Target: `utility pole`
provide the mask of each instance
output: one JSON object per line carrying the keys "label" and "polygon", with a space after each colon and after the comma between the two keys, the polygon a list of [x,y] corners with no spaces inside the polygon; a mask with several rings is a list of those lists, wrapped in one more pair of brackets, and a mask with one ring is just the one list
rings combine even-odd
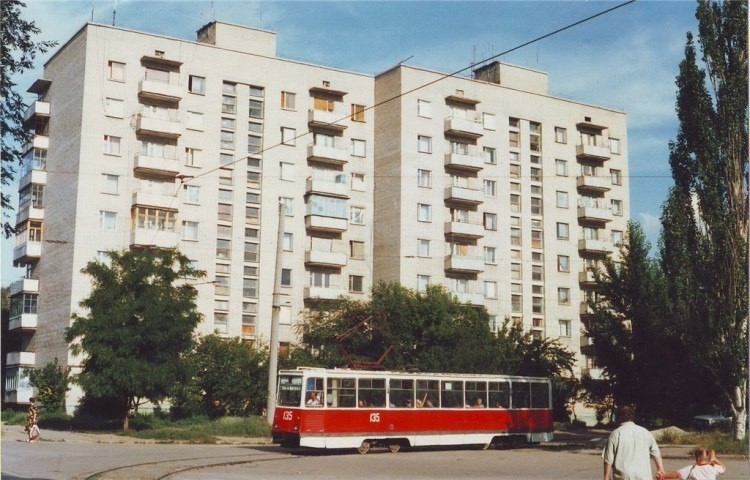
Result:
{"label": "utility pole", "polygon": [[278,332],[279,318],[281,306],[281,281],[284,227],[286,212],[286,205],[282,202],[279,203],[279,219],[277,237],[273,298],[271,324],[269,362],[268,385],[268,390],[266,414],[268,424],[272,426],[276,402],[276,392],[278,361]]}

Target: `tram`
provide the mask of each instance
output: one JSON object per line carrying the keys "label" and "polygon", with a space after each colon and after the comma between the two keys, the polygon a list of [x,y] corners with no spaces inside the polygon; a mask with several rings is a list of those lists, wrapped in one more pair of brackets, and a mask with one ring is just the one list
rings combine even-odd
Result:
{"label": "tram", "polygon": [[278,376],[277,403],[274,414],[272,430],[273,442],[288,447],[334,448],[355,448],[366,454],[373,446],[383,446],[395,453],[404,447],[477,444],[485,447],[511,439],[519,438],[531,443],[550,441],[553,436],[553,421],[550,380],[546,378],[474,374],[421,373],[300,367],[295,370],[280,370]]}

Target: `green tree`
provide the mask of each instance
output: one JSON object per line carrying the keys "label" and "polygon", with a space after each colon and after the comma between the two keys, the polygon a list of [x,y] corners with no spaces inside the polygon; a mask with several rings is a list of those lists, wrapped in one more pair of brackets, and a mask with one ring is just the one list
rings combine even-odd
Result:
{"label": "green tree", "polygon": [[[713,396],[713,402],[732,408],[736,439],[743,439],[745,434],[748,363],[747,350],[748,336],[748,55],[747,3],[738,1],[711,2],[699,0],[696,13],[702,64],[698,62],[693,34],[688,33],[684,59],[678,68],[676,113],[680,124],[676,140],[670,143],[670,164],[674,182],[662,215],[661,259],[667,281],[669,316],[673,328],[689,354],[690,366],[695,376],[703,378],[703,387],[693,394]],[[697,402],[706,401],[701,398],[692,398]]]}
{"label": "green tree", "polygon": [[29,371],[29,381],[38,391],[36,398],[38,401],[47,412],[65,412],[65,404],[66,394],[70,389],[70,368],[64,368],[59,365],[57,359],[47,364],[42,368]]}
{"label": "green tree", "polygon": [[[2,113],[0,117],[0,123],[2,135],[1,148],[1,182],[3,187],[0,193],[0,204],[4,218],[8,218],[8,210],[12,209],[10,203],[9,186],[13,184],[16,168],[22,161],[22,147],[28,140],[28,133],[23,126],[23,118],[26,106],[21,95],[16,90],[12,77],[32,68],[37,55],[46,52],[55,46],[56,42],[45,41],[35,42],[33,38],[41,32],[34,23],[21,19],[21,9],[27,7],[21,0],[3,0],[0,4],[0,22],[2,26],[2,40],[0,44],[2,74],[0,80],[0,101],[2,105]],[[5,219],[3,225],[4,235],[8,237],[14,233],[14,226]]]}
{"label": "green tree", "polygon": [[194,303],[198,292],[189,282],[206,274],[192,268],[187,257],[175,250],[147,250],[108,252],[109,264],[95,261],[87,264],[81,271],[92,278],[92,291],[80,304],[87,313],[72,315],[73,322],[66,332],[66,341],[73,342],[71,349],[75,355],[83,355],[81,372],[74,379],[91,398],[115,398],[124,429],[128,428],[128,414],[137,408],[141,400],[160,401],[167,395],[173,385],[189,378],[189,368],[183,357],[192,348],[192,335],[201,318]]}
{"label": "green tree", "polygon": [[196,347],[187,357],[192,369],[192,377],[190,381],[177,385],[172,400],[173,408],[188,412],[198,412],[214,417],[226,415],[243,416],[259,413],[266,403],[268,372],[268,352],[256,349],[238,338],[226,339],[214,334],[198,338]]}

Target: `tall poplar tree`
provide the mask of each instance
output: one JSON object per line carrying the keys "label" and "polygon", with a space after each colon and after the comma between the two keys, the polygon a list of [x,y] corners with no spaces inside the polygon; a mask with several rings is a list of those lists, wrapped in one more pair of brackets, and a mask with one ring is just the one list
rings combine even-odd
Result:
{"label": "tall poplar tree", "polygon": [[713,395],[713,402],[730,408],[734,419],[735,439],[743,439],[745,435],[748,363],[748,48],[747,2],[742,1],[712,2],[700,0],[696,12],[699,28],[698,44],[702,55],[700,64],[693,35],[688,33],[684,59],[681,63],[676,83],[678,88],[676,110],[680,126],[676,140],[670,143],[670,163],[674,182],[662,214],[661,262],[667,282],[669,317],[687,352],[692,370],[701,381],[701,389],[686,389],[685,395],[696,401],[707,401],[694,396]]}

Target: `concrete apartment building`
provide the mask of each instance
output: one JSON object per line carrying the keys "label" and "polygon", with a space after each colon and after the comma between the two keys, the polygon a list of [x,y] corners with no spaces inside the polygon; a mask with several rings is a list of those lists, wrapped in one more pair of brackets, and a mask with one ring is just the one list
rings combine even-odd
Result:
{"label": "concrete apartment building", "polygon": [[[580,334],[582,303],[593,283],[587,266],[615,252],[629,216],[625,114],[548,95],[545,73],[494,63],[475,71],[474,78],[444,77],[441,73],[400,65],[376,77],[277,58],[275,33],[213,21],[198,31],[196,42],[87,23],[53,55],[29,91],[39,96],[26,113],[26,125],[33,133],[20,174],[15,265],[26,267],[26,276],[11,284],[10,349],[5,359],[5,402],[25,404],[32,393],[22,371],[55,361],[75,367],[79,361],[70,354],[62,333],[90,290],[90,279],[79,272],[91,260],[102,259],[106,250],[178,247],[208,278],[196,281],[198,310],[205,316],[198,331],[264,342],[269,340],[281,203],[285,205],[280,266],[282,289],[279,341],[284,345],[296,340],[293,325],[307,306],[343,295],[365,299],[374,281],[398,281],[415,290],[440,282],[465,302],[487,308],[496,326],[510,316],[540,337],[558,337],[580,355],[581,368],[591,368]],[[81,392],[72,391],[67,408],[72,409]]]}

